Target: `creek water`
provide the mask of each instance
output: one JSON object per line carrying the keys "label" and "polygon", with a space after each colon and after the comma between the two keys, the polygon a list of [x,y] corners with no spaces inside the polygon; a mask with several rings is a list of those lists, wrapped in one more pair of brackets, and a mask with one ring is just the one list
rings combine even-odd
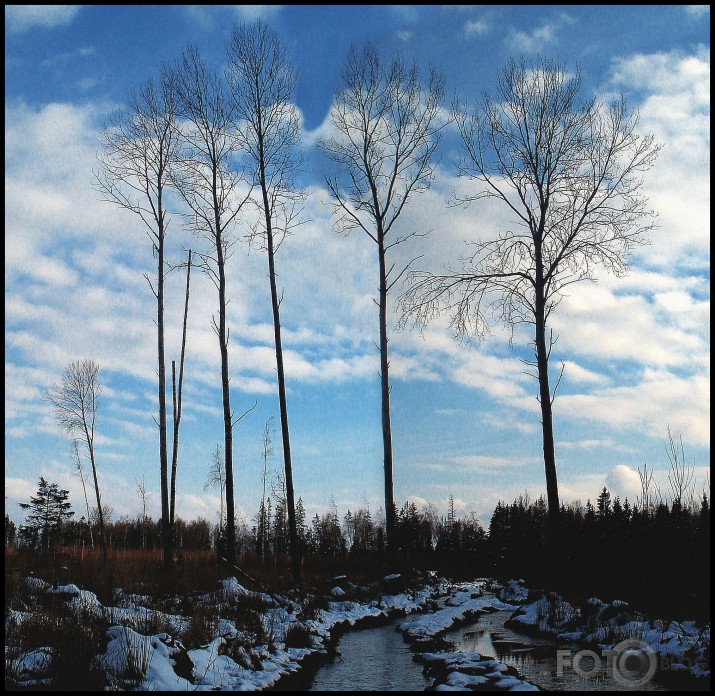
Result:
{"label": "creek water", "polygon": [[[579,651],[580,646],[559,644],[550,639],[528,636],[514,631],[504,625],[513,612],[508,610],[482,614],[474,623],[442,635],[446,640],[454,644],[456,651],[474,652],[493,657],[499,661],[516,668],[525,679],[545,690],[570,691],[668,691],[664,686],[652,681],[631,688],[609,674],[604,661],[599,670],[594,670],[594,676],[581,676],[568,666],[562,670],[562,675],[558,677],[557,650],[571,650],[574,655]],[[579,665],[582,672],[589,672],[596,666],[591,658],[585,658]],[[638,678],[632,675],[634,681]]]}
{"label": "creek water", "polygon": [[[557,650],[571,650],[574,655],[581,649],[578,645],[558,644],[552,639],[524,635],[504,626],[513,613],[509,610],[481,614],[474,622],[443,634],[442,637],[454,646],[454,651],[475,652],[515,667],[525,679],[545,690],[556,691],[668,691],[655,680],[631,688],[607,672],[604,663],[594,676],[582,677],[574,669],[564,668],[560,677],[557,670]],[[298,690],[321,691],[423,691],[433,683],[423,675],[421,664],[413,660],[412,653],[396,627],[406,619],[399,618],[383,626],[351,630],[340,637],[337,654],[332,661],[321,667],[312,678],[312,684]],[[584,672],[590,671],[595,665],[586,658],[581,665]]]}
{"label": "creek water", "polygon": [[411,651],[396,628],[405,618],[399,618],[384,626],[352,630],[341,636],[338,646],[339,653],[334,660],[319,669],[308,691],[424,691],[432,682],[423,676],[421,665],[413,660]]}

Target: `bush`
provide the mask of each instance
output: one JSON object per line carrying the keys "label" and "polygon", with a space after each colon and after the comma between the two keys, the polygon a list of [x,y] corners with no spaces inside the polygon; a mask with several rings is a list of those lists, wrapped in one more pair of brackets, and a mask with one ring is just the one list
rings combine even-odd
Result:
{"label": "bush", "polygon": [[218,632],[219,618],[216,608],[204,603],[199,603],[195,608],[189,620],[188,626],[181,634],[181,639],[184,645],[189,649],[205,645],[215,638]]}
{"label": "bush", "polygon": [[303,624],[296,622],[291,622],[286,632],[284,640],[286,647],[293,648],[309,648],[313,646],[312,634],[310,630]]}

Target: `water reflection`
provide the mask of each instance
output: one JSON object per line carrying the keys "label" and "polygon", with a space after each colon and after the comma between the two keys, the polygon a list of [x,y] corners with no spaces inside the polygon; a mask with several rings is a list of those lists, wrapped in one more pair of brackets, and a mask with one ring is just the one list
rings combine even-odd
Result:
{"label": "water reflection", "polygon": [[599,671],[594,670],[595,664],[590,657],[584,656],[579,666],[584,673],[595,671],[595,675],[588,677],[581,676],[572,669],[564,669],[561,677],[557,676],[557,649],[570,649],[575,654],[580,648],[576,645],[557,644],[552,640],[519,634],[504,626],[504,622],[510,618],[512,611],[500,611],[484,614],[473,624],[448,633],[444,637],[455,645],[456,651],[475,652],[492,657],[506,664],[514,666],[527,680],[547,690],[588,691],[667,691],[662,685],[650,682],[631,689],[608,675],[603,662]]}

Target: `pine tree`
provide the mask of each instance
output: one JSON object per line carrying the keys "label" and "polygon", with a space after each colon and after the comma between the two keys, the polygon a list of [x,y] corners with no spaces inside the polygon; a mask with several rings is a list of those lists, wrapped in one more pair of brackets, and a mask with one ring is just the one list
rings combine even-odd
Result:
{"label": "pine tree", "polygon": [[604,486],[602,490],[597,499],[597,506],[598,516],[602,518],[607,516],[611,514],[611,497],[608,489]]}
{"label": "pine tree", "polygon": [[67,521],[74,515],[68,497],[69,491],[60,489],[57,483],[49,484],[41,475],[37,495],[31,498],[31,503],[20,503],[20,507],[29,511],[26,517],[26,525],[20,528],[21,533],[30,543],[37,542],[47,551],[52,543],[60,535],[63,523]]}

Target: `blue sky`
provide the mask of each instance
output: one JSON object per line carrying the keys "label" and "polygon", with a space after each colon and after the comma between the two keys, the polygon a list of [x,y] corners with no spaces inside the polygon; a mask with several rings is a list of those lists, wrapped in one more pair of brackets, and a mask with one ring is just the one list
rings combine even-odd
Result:
{"label": "blue sky", "polygon": [[[307,190],[305,225],[281,247],[276,265],[285,293],[282,315],[295,490],[311,516],[335,501],[341,513],[366,503],[376,512],[383,500],[377,307],[372,302],[378,283],[375,246],[364,236],[334,233],[323,176],[330,167],[313,144],[330,131],[329,114],[341,64],[351,44],[372,41],[388,56],[399,50],[426,70],[430,62],[443,71],[448,92],[473,105],[511,55],[558,57],[571,71],[581,65],[584,97],[610,98],[621,91],[641,113],[641,130],[653,132],[665,146],[643,185],[661,225],[633,258],[631,273],[620,280],[600,271],[597,284],[574,285],[552,318],[558,339],[551,365],[567,364],[554,408],[557,466],[562,500],[594,498],[602,486],[632,498],[638,489],[637,469],[647,462],[667,493],[667,427],[683,439],[688,462],[696,467],[698,489],[706,485],[710,453],[710,135],[710,15],[708,6],[273,6],[5,6],[5,211],[5,508],[19,521],[18,503],[34,493],[40,474],[69,488],[77,511],[83,510],[80,482],[73,472],[69,441],[60,435],[43,394],[71,359],[98,361],[105,387],[99,420],[100,487],[115,516],[138,513],[137,479],[146,476],[152,514],[159,515],[158,433],[151,416],[156,412],[155,304],[142,274],[154,272],[149,243],[133,216],[100,201],[92,186],[99,135],[113,109],[124,105],[128,94],[193,41],[210,64],[221,69],[232,26],[261,17],[282,36],[301,75],[295,102],[302,115],[309,162],[302,178]],[[444,512],[451,492],[461,513],[473,510],[486,522],[498,499],[510,500],[526,488],[534,497],[545,491],[536,382],[523,373],[530,335],[518,332],[513,349],[500,326],[481,347],[459,345],[441,320],[422,333],[391,330],[395,500],[433,501]],[[239,241],[228,269],[232,404],[237,414],[258,403],[234,430],[236,504],[251,518],[260,502],[262,432],[267,419],[278,414],[267,263],[261,251],[249,250],[240,221],[234,232]],[[218,344],[209,322],[218,304],[213,286],[197,272],[192,281],[177,499],[178,515],[216,520],[217,493],[203,490],[213,448],[223,439]],[[492,234],[510,223],[504,212],[487,206],[447,209],[451,190],[468,185],[456,176],[457,140],[447,136],[432,189],[414,198],[402,216],[403,229],[433,230],[404,248],[405,260],[420,254],[434,271],[461,256],[465,241]],[[176,272],[167,281],[167,361],[179,358],[184,279]],[[170,257],[178,260],[182,245],[198,247],[175,217],[168,242]],[[275,427],[272,469],[283,466],[279,427]]]}

